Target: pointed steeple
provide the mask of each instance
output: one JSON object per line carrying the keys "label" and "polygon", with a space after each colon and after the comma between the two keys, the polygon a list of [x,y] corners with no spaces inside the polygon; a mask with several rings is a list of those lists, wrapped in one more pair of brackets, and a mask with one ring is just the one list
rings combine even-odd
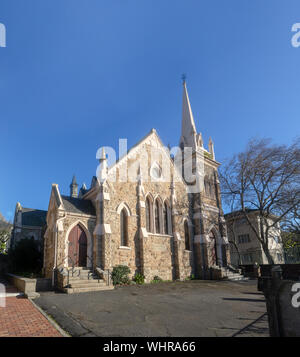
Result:
{"label": "pointed steeple", "polygon": [[77,198],[78,196],[78,184],[77,184],[75,175],[73,175],[72,181],[70,185],[70,197],[72,197]]}
{"label": "pointed steeple", "polygon": [[209,139],[209,152],[211,155],[213,160],[215,160],[214,146],[211,136]]}
{"label": "pointed steeple", "polygon": [[85,183],[83,183],[79,191],[78,198],[81,198],[87,191],[87,187]]}
{"label": "pointed steeple", "polygon": [[191,107],[187,90],[185,78],[183,78],[183,89],[182,112],[182,126],[181,131],[180,146],[190,147],[195,150],[197,146],[197,133],[195,124]]}

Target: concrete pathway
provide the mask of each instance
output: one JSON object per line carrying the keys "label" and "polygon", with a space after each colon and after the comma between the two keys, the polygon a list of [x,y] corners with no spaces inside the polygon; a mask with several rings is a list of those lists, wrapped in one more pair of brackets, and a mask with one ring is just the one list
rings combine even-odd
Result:
{"label": "concrete pathway", "polygon": [[1,289],[0,304],[0,337],[63,337],[58,331],[47,319],[33,304],[31,301],[25,298],[13,287],[3,281],[0,281],[1,284],[5,284],[6,295],[3,299],[3,289]]}

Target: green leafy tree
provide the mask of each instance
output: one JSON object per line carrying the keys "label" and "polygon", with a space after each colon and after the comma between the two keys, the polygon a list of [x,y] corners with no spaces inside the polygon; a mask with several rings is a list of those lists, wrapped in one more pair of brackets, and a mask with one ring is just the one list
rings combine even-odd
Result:
{"label": "green leafy tree", "polygon": [[4,229],[0,229],[0,253],[4,254],[7,250],[7,244],[10,238],[11,232],[11,230],[6,228]]}
{"label": "green leafy tree", "polygon": [[11,266],[11,270],[14,272],[23,272],[38,273],[41,271],[43,262],[42,259],[42,254],[39,243],[32,238],[24,238],[17,242],[14,247],[8,251],[9,259]]}

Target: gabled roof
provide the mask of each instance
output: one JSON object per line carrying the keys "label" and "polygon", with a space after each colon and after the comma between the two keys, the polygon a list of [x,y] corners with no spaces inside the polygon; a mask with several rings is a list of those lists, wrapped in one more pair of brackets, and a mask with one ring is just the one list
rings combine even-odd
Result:
{"label": "gabled roof", "polygon": [[161,151],[165,156],[166,159],[169,160],[170,164],[174,169],[174,174],[176,178],[176,181],[181,181],[185,186],[186,184],[181,174],[174,163],[174,161],[172,160],[168,151],[165,147],[156,130],[154,128],[132,147],[128,150],[127,154],[124,155],[117,160],[113,165],[108,168],[108,175],[114,171],[115,169],[132,155],[136,155],[135,154],[139,149],[142,145],[152,138],[153,138],[158,141],[159,144],[162,151]]}
{"label": "gabled roof", "polygon": [[78,198],[71,197],[63,195],[61,195],[61,198],[63,203],[64,209],[68,212],[83,214],[85,214],[95,216],[96,214],[95,209],[91,201],[89,200]]}
{"label": "gabled roof", "polygon": [[22,207],[22,225],[27,226],[31,226],[42,227],[46,225],[46,221],[47,211],[29,208],[26,208]]}

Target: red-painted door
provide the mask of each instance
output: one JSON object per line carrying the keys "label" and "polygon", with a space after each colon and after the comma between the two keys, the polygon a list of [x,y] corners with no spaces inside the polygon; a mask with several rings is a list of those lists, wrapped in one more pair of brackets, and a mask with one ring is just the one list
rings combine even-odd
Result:
{"label": "red-painted door", "polygon": [[74,227],[73,228],[69,234],[68,241],[69,242],[68,247],[68,265],[71,266],[76,266],[85,267],[87,263],[87,238],[85,233],[83,229],[78,225]]}

